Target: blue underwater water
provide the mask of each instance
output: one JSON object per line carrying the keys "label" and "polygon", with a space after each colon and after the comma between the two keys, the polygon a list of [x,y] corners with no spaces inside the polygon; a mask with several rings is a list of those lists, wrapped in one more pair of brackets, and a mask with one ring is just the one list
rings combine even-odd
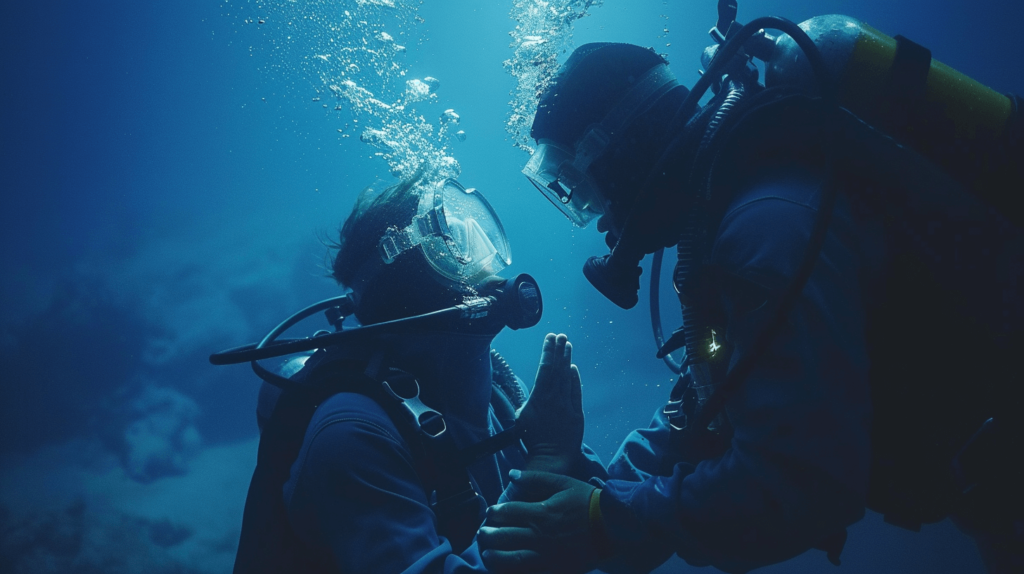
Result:
{"label": "blue underwater water", "polygon": [[[639,306],[623,311],[593,290],[580,273],[586,257],[607,252],[599,233],[573,228],[519,173],[528,156],[506,124],[522,98],[506,60],[517,57],[509,43],[538,42],[510,35],[529,1],[403,0],[107,2],[9,2],[0,21],[0,179],[2,250],[0,296],[0,572],[229,572],[258,441],[254,413],[258,381],[245,366],[211,367],[208,353],[257,339],[286,315],[307,304],[339,293],[325,272],[326,239],[331,239],[363,187],[409,168],[402,160],[428,153],[467,186],[481,189],[500,215],[512,246],[512,272],[535,275],[545,296],[545,314],[538,327],[499,335],[495,345],[524,379],[531,379],[545,332],[567,332],[583,379],[587,443],[607,460],[630,429],[645,425],[671,389],[672,375],[656,357],[647,313],[646,272]],[[1023,93],[1024,6],[1011,1],[743,0],[740,21],[770,13],[800,21],[818,14],[843,13],[930,47],[936,58],[1002,92]],[[692,85],[716,15],[714,0],[603,0],[579,19],[563,19],[562,35],[542,38],[560,63],[569,53],[560,48],[598,40],[643,44],[667,55],[680,81]],[[946,521],[913,533],[889,525],[871,513],[851,530],[840,572],[966,573],[983,571],[974,544]],[[434,129],[423,148],[396,151],[364,131],[392,121]],[[823,552],[812,552],[761,572],[832,572]],[[338,63],[338,43],[358,38],[354,30],[377,42],[375,57]],[[350,77],[390,105],[404,97],[407,109],[384,111],[338,82]],[[666,328],[675,328],[679,313],[669,288],[662,292]],[[404,95],[408,79],[439,79],[429,93]],[[675,558],[658,572],[690,570]],[[440,116],[451,108],[460,120],[446,127]],[[550,6],[581,6],[588,3],[551,0]],[[341,30],[344,10],[355,29]]]}

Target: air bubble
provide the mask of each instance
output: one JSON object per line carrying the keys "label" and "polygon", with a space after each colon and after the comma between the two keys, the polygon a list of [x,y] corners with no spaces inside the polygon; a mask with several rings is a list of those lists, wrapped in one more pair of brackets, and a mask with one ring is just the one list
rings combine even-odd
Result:
{"label": "air bubble", "polygon": [[452,109],[447,109],[440,115],[440,122],[443,124],[450,123],[458,125],[460,121],[460,116]]}
{"label": "air bubble", "polygon": [[407,80],[406,84],[405,99],[409,102],[414,102],[421,101],[429,97],[430,93],[430,86],[424,81],[417,79]]}
{"label": "air bubble", "polygon": [[537,108],[538,96],[544,92],[551,83],[559,65],[558,59],[572,44],[573,23],[586,15],[591,5],[600,5],[600,1],[590,0],[548,0],[542,3],[535,0],[513,0],[512,17],[517,23],[511,33],[514,56],[503,63],[504,68],[516,81],[506,126],[515,146],[529,153],[533,152],[530,130]]}

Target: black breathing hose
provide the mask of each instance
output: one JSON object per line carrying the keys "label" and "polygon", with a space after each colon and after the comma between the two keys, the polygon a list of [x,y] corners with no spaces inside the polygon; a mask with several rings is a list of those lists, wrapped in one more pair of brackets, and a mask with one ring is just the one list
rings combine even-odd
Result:
{"label": "black breathing hose", "polygon": [[[812,233],[799,268],[777,305],[767,327],[757,336],[750,350],[727,374],[725,379],[703,406],[695,420],[685,426],[700,433],[707,431],[728,400],[752,370],[755,363],[764,353],[802,291],[820,254],[837,197],[837,185],[831,181],[825,187]],[[707,71],[697,82],[678,110],[684,119],[693,116],[702,97],[716,80],[721,80],[733,60],[749,39],[765,28],[775,29],[787,34],[796,42],[807,58],[818,81],[822,99],[828,104],[837,105],[837,94],[826,65],[817,47],[807,34],[794,22],[778,17],[769,16],[756,19],[745,25],[719,48]],[[652,325],[659,348],[664,344],[661,329],[660,314],[654,315],[659,306],[655,298],[659,289],[652,283]],[[659,279],[663,253],[655,254],[652,281]],[[680,245],[680,260],[693,258],[692,246]],[[669,368],[676,372],[674,362],[665,357]],[[687,344],[695,335],[687,332]],[[830,172],[834,162],[833,157],[829,162]],[[691,349],[688,343],[685,347],[689,355]],[[687,322],[684,317],[684,327],[688,331]]]}
{"label": "black breathing hose", "polygon": [[[660,283],[664,254],[664,247],[654,253],[652,263],[650,293],[650,307],[651,323],[656,344],[659,350],[665,345],[660,309]],[[670,353],[665,355],[663,359],[670,370],[676,374],[680,374],[682,370],[682,361],[676,361]]]}
{"label": "black breathing hose", "polygon": [[422,326],[421,322],[425,319],[437,320],[461,317],[466,310],[464,305],[457,306],[428,313],[321,335],[308,338],[292,339],[277,341],[273,339],[293,324],[317,311],[328,308],[333,305],[322,306],[333,300],[328,300],[301,311],[288,319],[276,328],[260,342],[230,349],[211,355],[209,361],[215,365],[223,365],[254,361],[322,348],[342,343],[347,340],[383,332],[394,333],[403,329],[412,330]]}
{"label": "black breathing hose", "polygon": [[[824,242],[837,198],[838,186],[833,180],[825,184],[813,228],[799,268],[783,293],[770,318],[768,324],[758,335],[748,351],[729,371],[724,380],[703,406],[695,420],[686,426],[700,433],[705,432],[723,409],[728,399],[733,395],[753,369],[754,365],[765,352],[796,302],[814,268]],[[716,76],[720,77],[722,72],[745,42],[763,28],[777,29],[789,35],[798,45],[808,59],[818,81],[822,100],[831,107],[837,107],[837,94],[823,59],[817,47],[807,34],[794,23],[785,19],[770,16],[756,19],[746,25],[722,46],[705,75],[700,78],[681,109],[688,110],[688,106],[695,107]],[[829,158],[827,171],[833,171],[836,157]]]}
{"label": "black breathing hose", "polygon": [[763,29],[776,29],[790,36],[805,54],[818,81],[823,99],[834,102],[837,95],[826,64],[813,40],[795,23],[787,19],[774,16],[764,16],[756,19],[743,26],[737,33],[720,46],[708,69],[695,84],[680,108],[686,118],[693,115],[700,100],[716,79],[720,79],[731,62],[750,38]]}

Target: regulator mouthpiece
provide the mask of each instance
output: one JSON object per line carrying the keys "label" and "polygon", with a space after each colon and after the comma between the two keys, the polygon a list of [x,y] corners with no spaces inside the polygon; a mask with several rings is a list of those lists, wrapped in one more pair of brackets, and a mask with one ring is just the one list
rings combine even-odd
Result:
{"label": "regulator mouthpiece", "polygon": [[495,295],[497,308],[502,317],[505,326],[513,330],[532,327],[538,324],[542,315],[543,305],[541,294],[536,281],[533,277],[527,274],[520,274],[504,283],[497,291]]}
{"label": "regulator mouthpiece", "polygon": [[619,263],[617,258],[610,254],[608,255],[591,257],[585,264],[583,270],[585,276],[592,285],[603,295],[615,304],[624,309],[630,309],[638,303],[638,294],[640,287],[639,279],[643,270],[638,266],[631,267]]}

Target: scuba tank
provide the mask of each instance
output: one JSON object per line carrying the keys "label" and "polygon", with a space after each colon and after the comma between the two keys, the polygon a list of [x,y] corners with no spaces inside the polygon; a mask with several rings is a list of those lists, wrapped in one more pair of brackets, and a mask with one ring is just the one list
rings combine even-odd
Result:
{"label": "scuba tank", "polygon": [[[1004,95],[933,59],[929,50],[901,36],[891,37],[856,19],[840,15],[827,15],[809,19],[799,25],[819,50],[834,86],[837,103],[865,122],[933,161],[966,188],[980,196],[1018,224],[1024,220],[1016,201],[1001,190],[1024,185],[1024,171],[1019,167],[1023,160],[1024,120],[1019,96]],[[769,35],[757,35],[747,44],[749,54],[765,61],[764,87],[789,87],[815,94],[818,84],[804,52],[791,36],[784,34],[773,40]]]}
{"label": "scuba tank", "polygon": [[[799,24],[819,49],[838,88],[839,103],[867,121],[885,128],[902,128],[912,133],[927,128],[918,122],[927,119],[921,116],[905,118],[911,125],[899,126],[894,113],[911,111],[899,109],[907,98],[922,98],[931,110],[940,111],[954,131],[944,135],[942,144],[949,144],[955,139],[973,140],[998,139],[1006,133],[1015,110],[1011,98],[989,88],[932,58],[930,51],[901,36],[891,37],[853,18],[840,15],[828,15],[812,18]],[[791,37],[781,34],[766,62],[765,87],[785,85],[806,88],[816,86],[803,53]]]}

